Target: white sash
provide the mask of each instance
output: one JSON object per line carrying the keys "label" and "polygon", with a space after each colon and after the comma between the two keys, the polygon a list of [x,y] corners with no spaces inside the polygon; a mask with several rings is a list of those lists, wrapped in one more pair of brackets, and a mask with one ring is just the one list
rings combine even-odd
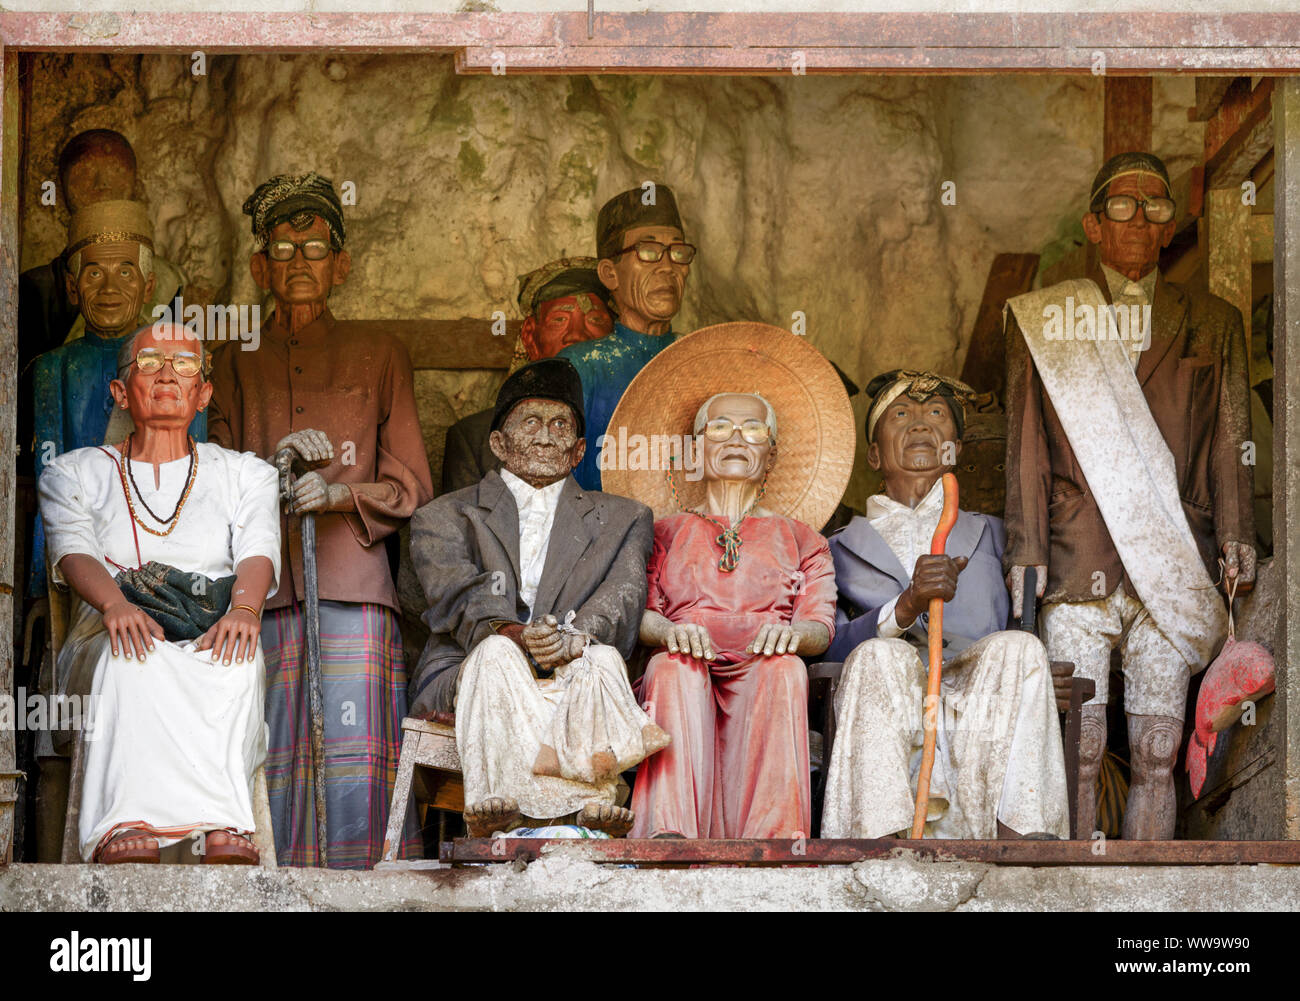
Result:
{"label": "white sash", "polygon": [[[1040,375],[1137,595],[1162,633],[1178,650],[1194,673],[1204,668],[1218,651],[1227,633],[1226,610],[1206,572],[1181,504],[1174,457],[1153,418],[1122,339],[1064,339],[1060,320],[1069,305],[1091,307],[1093,317],[1103,317],[1107,302],[1095,282],[1078,278],[1008,300]],[[1060,308],[1057,324],[1048,324],[1044,311],[1050,306]],[[1116,582],[1106,581],[1108,592]]]}

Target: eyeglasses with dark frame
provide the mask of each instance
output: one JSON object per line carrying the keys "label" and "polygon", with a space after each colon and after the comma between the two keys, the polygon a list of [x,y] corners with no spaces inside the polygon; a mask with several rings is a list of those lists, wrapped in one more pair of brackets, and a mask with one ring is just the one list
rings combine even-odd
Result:
{"label": "eyeglasses with dark frame", "polygon": [[623,248],[612,256],[616,257],[635,251],[639,260],[645,263],[658,263],[662,258],[666,251],[674,264],[687,265],[692,261],[697,252],[697,248],[689,243],[677,242],[666,244],[652,240],[642,240],[631,246]]}
{"label": "eyeglasses with dark frame", "polygon": [[1144,217],[1147,221],[1157,225],[1162,225],[1171,221],[1174,217],[1176,206],[1172,199],[1165,197],[1156,197],[1142,200],[1130,195],[1116,195],[1106,198],[1102,213],[1113,222],[1126,222],[1133,219],[1139,207],[1143,210]]}
{"label": "eyeglasses with dark frame", "polygon": [[297,242],[286,240],[277,240],[269,242],[264,251],[269,259],[279,262],[287,262],[292,260],[300,248],[305,259],[310,261],[321,260],[328,256],[331,250],[329,242],[318,237],[301,242]]}

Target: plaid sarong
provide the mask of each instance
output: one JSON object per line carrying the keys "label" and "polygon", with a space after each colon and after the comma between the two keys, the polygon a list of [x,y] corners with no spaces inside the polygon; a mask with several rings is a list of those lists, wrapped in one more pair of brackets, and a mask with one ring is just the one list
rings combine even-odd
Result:
{"label": "plaid sarong", "polygon": [[[379,604],[320,601],[320,621],[329,863],[331,868],[370,868],[381,856],[401,744],[401,723],[406,707],[406,676],[400,632],[394,612]],[[266,667],[266,718],[270,729],[266,773],[278,862],[282,866],[317,866],[306,660],[305,617],[300,604],[265,613],[261,636]],[[419,858],[417,831],[410,818],[397,858]]]}

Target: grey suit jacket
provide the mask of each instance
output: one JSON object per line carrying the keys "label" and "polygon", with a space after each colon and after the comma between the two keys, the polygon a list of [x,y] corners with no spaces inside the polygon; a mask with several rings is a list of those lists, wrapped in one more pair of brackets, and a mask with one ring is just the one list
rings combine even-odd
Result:
{"label": "grey suit jacket", "polygon": [[[528,610],[519,597],[519,527],[516,501],[497,471],[488,472],[477,484],[440,497],[418,509],[411,519],[411,555],[429,605],[422,617],[432,633],[410,682],[411,713],[454,710],[456,680],[461,662],[474,647],[493,632],[492,621],[528,622]],[[552,614],[562,621],[570,610],[576,613],[573,625],[628,657],[634,647],[647,598],[646,564],[653,544],[653,514],[648,507],[630,499],[582,489],[571,475],[560,495],[532,617]]]}
{"label": "grey suit jacket", "polygon": [[[967,557],[969,562],[959,576],[954,600],[945,604],[943,615],[944,659],[948,659],[986,635],[1006,628],[1010,602],[1002,574],[1001,561],[1006,532],[1000,518],[961,510],[948,538],[945,551],[949,557]],[[892,550],[865,517],[858,516],[828,540],[835,566],[838,595],[836,634],[824,660],[843,662],[857,645],[876,636],[879,609],[906,589],[910,579]],[[921,614],[902,638],[917,645],[928,645],[928,614]]]}

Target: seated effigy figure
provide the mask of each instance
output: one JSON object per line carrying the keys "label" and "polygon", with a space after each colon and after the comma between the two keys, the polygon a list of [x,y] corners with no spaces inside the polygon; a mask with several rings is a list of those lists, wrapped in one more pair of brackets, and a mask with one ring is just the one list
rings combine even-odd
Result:
{"label": "seated effigy figure", "polygon": [[153,325],[124,340],[111,390],[116,407],[130,414],[135,429],[120,445],[83,447],[54,458],[37,483],[53,577],[69,586],[77,599],[56,666],[58,692],[88,698],[79,837],[82,858],[110,863],[159,861],[160,848],[203,831],[201,851],[205,863],[256,863],[250,783],[264,756],[263,661],[259,641],[261,607],[279,575],[280,549],[276,471],[255,456],[192,440],[186,430],[213,392],[203,372],[204,346],[180,325]]}
{"label": "seated effigy figure", "polygon": [[911,829],[922,753],[929,601],[943,599],[944,663],[939,705],[935,709],[938,738],[930,788],[926,836],[983,839],[1025,836],[1069,837],[1068,808],[1063,752],[1053,681],[1043,644],[1029,632],[1005,631],[1009,602],[1000,564],[1006,535],[1000,518],[960,510],[941,556],[928,552],[944,505],[942,474],[955,466],[971,392],[963,383],[931,373],[898,370],[876,377],[868,387],[867,460],[884,478],[884,492],[868,498],[866,512],[830,538],[839,594],[836,635],[827,659],[844,661],[842,683],[836,697],[836,737],[829,766],[821,832],[832,839],[888,837]]}
{"label": "seated effigy figure", "polygon": [[[557,259],[519,278],[518,304],[524,319],[511,359],[510,374],[532,361],[555,356],[563,348],[609,335],[615,325],[609,309],[610,294],[598,277],[595,258],[575,257]],[[447,493],[478,483],[488,470],[501,468],[489,445],[493,408],[489,407],[458,421],[447,429],[442,475],[442,492]]]}
{"label": "seated effigy figure", "polygon": [[411,686],[412,712],[455,711],[457,746],[462,764],[467,826],[478,837],[532,822],[571,823],[615,836],[625,835],[632,821],[619,775],[666,745],[669,739],[635,703],[624,660],[634,646],[646,592],[646,562],[652,539],[652,512],[633,500],[582,489],[571,475],[585,449],[582,386],[574,366],[562,359],[544,359],[517,370],[500,388],[493,414],[490,444],[503,469],[489,471],[477,484],[441,497],[420,508],[412,518],[411,553],[430,605],[423,618],[432,632]]}
{"label": "seated effigy figure", "polygon": [[647,665],[641,697],[648,712],[672,737],[672,745],[640,766],[633,791],[635,837],[740,838],[795,838],[809,834],[811,821],[806,668],[802,657],[823,653],[833,634],[835,591],[831,554],[817,529],[835,509],[851,469],[854,431],[849,401],[832,366],[803,339],[768,325],[738,322],[697,331],[657,354],[627,390],[609,426],[610,440],[643,442],[675,448],[679,469],[647,469],[607,441],[602,459],[605,487],[648,501],[658,516],[648,574],[648,596],[639,638],[656,651]]}

